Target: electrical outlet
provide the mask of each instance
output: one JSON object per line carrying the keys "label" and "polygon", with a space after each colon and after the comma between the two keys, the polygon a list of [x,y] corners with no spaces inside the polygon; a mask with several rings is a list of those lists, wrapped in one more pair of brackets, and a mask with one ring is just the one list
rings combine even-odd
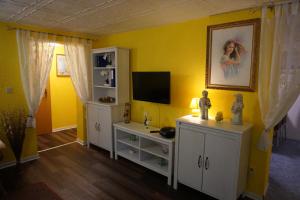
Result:
{"label": "electrical outlet", "polygon": [[5,93],[8,94],[12,94],[13,92],[13,88],[11,87],[6,87],[5,89]]}

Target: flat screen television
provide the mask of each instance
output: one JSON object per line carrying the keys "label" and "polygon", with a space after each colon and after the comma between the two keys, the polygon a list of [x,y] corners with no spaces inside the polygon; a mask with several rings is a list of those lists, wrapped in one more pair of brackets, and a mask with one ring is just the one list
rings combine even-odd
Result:
{"label": "flat screen television", "polygon": [[132,72],[132,77],[133,95],[133,99],[136,100],[152,102],[166,104],[170,104],[170,72]]}

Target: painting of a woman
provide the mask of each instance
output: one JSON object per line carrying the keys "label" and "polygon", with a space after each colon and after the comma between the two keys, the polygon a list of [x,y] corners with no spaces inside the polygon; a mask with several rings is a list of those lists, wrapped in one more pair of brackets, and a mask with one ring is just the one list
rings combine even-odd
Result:
{"label": "painting of a woman", "polygon": [[207,37],[206,82],[206,87],[208,88],[233,90],[254,91],[255,89],[255,70],[258,62],[259,45],[260,23],[260,19],[249,19],[251,20],[246,20],[221,24],[212,25],[207,27]]}
{"label": "painting of a woman", "polygon": [[224,44],[223,49],[224,53],[221,58],[220,63],[221,63],[221,67],[224,73],[224,78],[230,78],[235,76],[238,75],[240,68],[241,58],[245,52],[243,45],[233,40],[229,40]]}

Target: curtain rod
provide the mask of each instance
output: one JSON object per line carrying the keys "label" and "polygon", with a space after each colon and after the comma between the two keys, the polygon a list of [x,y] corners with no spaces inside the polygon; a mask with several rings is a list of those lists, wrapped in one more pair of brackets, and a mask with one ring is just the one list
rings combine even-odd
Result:
{"label": "curtain rod", "polygon": [[[262,8],[264,6],[266,6],[271,8],[278,5],[288,4],[290,4],[296,1],[294,0],[281,0],[283,1],[279,1],[275,2],[274,1],[268,2],[266,2],[262,4]],[[299,0],[295,0],[297,1]]]}
{"label": "curtain rod", "polygon": [[87,38],[75,36],[70,36],[61,34],[57,34],[48,32],[40,31],[36,31],[28,29],[20,28],[13,27],[9,26],[7,26],[7,30],[11,31],[14,30],[24,30],[32,32],[41,33],[45,33],[51,35],[66,37],[76,38],[80,39],[84,39],[94,41],[96,41],[96,39]]}
{"label": "curtain rod", "polygon": [[[274,1],[270,2],[266,2],[261,4],[261,5],[254,6],[241,9],[229,11],[219,13],[211,15],[209,16],[215,16],[228,13],[240,11],[247,10],[251,10],[249,11],[254,13],[261,8],[265,6],[266,6],[271,9],[272,8],[275,6],[285,4],[290,4],[296,0],[284,0],[283,1],[279,1],[275,2]],[[300,0],[298,0],[296,1],[300,1]]]}

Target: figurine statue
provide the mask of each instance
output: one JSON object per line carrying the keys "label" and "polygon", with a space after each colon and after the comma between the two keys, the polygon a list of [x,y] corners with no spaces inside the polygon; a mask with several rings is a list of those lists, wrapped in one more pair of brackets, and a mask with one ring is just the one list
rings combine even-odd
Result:
{"label": "figurine statue", "polygon": [[221,122],[223,119],[223,113],[221,112],[217,112],[216,116],[215,117],[216,122],[221,123]]}
{"label": "figurine statue", "polygon": [[124,123],[130,123],[131,117],[131,107],[130,103],[125,103],[125,109],[123,117],[124,117]]}
{"label": "figurine statue", "polygon": [[203,90],[202,95],[204,97],[200,98],[199,102],[199,106],[201,111],[201,118],[207,120],[208,120],[208,110],[211,106],[211,104],[210,99],[206,96],[208,96],[208,92],[205,90]]}
{"label": "figurine statue", "polygon": [[148,113],[144,113],[144,125],[146,128],[147,129],[148,129],[151,121],[151,117],[148,116]]}
{"label": "figurine statue", "polygon": [[236,94],[236,99],[232,106],[231,110],[232,114],[232,120],[231,118],[232,124],[238,125],[242,125],[243,121],[242,120],[242,115],[244,106],[243,102],[243,98],[242,94]]}

